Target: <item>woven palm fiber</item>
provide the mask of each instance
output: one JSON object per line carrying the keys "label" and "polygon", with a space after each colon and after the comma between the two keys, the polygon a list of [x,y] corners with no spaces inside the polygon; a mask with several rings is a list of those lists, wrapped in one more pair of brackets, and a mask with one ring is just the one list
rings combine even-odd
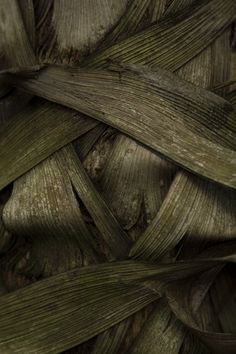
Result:
{"label": "woven palm fiber", "polygon": [[0,263],[0,354],[88,353],[95,354],[236,354],[236,286],[235,273],[236,251],[236,77],[235,34],[236,0],[0,0]]}

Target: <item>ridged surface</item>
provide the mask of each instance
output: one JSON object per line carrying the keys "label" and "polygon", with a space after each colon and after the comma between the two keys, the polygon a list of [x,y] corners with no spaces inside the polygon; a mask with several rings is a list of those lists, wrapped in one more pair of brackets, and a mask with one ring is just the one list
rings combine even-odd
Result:
{"label": "ridged surface", "polygon": [[[64,69],[55,66],[44,69],[36,80],[18,81],[18,85],[29,92],[76,109],[118,129],[141,142],[184,167],[208,178],[231,187],[236,187],[235,166],[235,120],[230,118],[233,109],[229,103],[209,92],[186,83],[173,75],[159,69],[155,71],[155,75],[149,71],[136,67],[124,66],[118,67],[117,71],[92,71],[73,69]],[[67,96],[61,95],[67,89]],[[73,82],[73,90],[70,89],[71,81]],[[216,165],[221,165],[220,171]],[[142,96],[142,104],[139,103]],[[188,106],[188,114],[185,113]]]}
{"label": "ridged surface", "polygon": [[128,236],[123,230],[98,192],[87,175],[80,161],[76,155],[72,146],[69,146],[62,150],[62,165],[67,167],[71,182],[79,197],[82,201],[93,219],[104,240],[110,248],[112,257],[121,258],[125,258],[130,247],[131,241]]}
{"label": "ridged surface", "polygon": [[25,30],[23,21],[21,16],[21,12],[18,4],[16,0],[9,1],[5,0],[2,0],[0,6],[1,19],[0,24],[1,50],[5,57],[5,63],[7,63],[14,67],[18,66],[35,65],[35,58],[26,33]]}
{"label": "ridged surface", "polygon": [[66,0],[56,0],[53,4],[51,23],[49,25],[51,34],[45,41],[44,48],[41,52],[41,56],[45,61],[57,60],[67,62],[73,62],[77,60],[82,56],[91,52],[99,45],[99,43],[119,20],[123,14],[126,8],[127,0],[98,0],[95,2],[92,0],[70,0],[69,2]]}
{"label": "ridged surface", "polygon": [[135,0],[131,1],[127,1],[127,7],[120,20],[117,24],[112,30],[105,38],[103,42],[101,47],[106,47],[127,36],[128,33],[135,33],[145,13],[145,12],[148,8],[150,6],[151,0]]}
{"label": "ridged surface", "polygon": [[160,209],[153,221],[145,231],[139,238],[131,249],[130,256],[135,258],[157,260],[169,250],[173,249],[187,232],[197,211],[200,206],[202,196],[200,192],[204,183],[200,181],[196,177],[180,172],[176,176]]}
{"label": "ridged surface", "polygon": [[25,28],[26,31],[32,48],[33,50],[35,47],[35,35],[36,37],[35,28],[35,22],[34,7],[33,0],[18,0],[18,2],[21,12]]}
{"label": "ridged surface", "polygon": [[47,276],[70,269],[96,259],[93,255],[93,250],[96,250],[96,242],[85,224],[68,175],[63,169],[60,163],[59,153],[56,153],[16,181],[14,184],[13,192],[10,199],[5,206],[3,214],[3,220],[8,230],[11,230],[19,236],[26,237],[32,242],[32,253],[30,256],[30,262],[36,262],[31,266],[36,269],[29,270],[33,274],[43,274]]}
{"label": "ridged surface", "polygon": [[[10,67],[34,65],[37,62],[33,51],[35,29],[34,26],[34,16],[32,16],[33,9],[32,8],[32,0],[21,0],[21,4],[17,0],[13,0],[10,2],[3,0],[0,4],[0,35],[1,39],[0,43],[1,59],[1,64],[0,66],[1,70]],[[6,125],[12,118],[19,111],[27,104],[31,97],[31,96],[14,89],[7,85],[4,89],[6,90],[0,99],[0,131],[4,129]],[[30,33],[31,44],[30,42],[27,31],[31,32]]]}
{"label": "ridged surface", "polygon": [[130,353],[135,354],[142,354],[146,352],[153,354],[159,353],[160,354],[167,354],[178,353],[180,349],[184,336],[185,332],[184,327],[176,318],[171,311],[167,302],[162,300],[156,307],[155,309],[148,319],[140,335],[136,341],[131,349]]}
{"label": "ridged surface", "polygon": [[[3,188],[15,179],[46,158],[54,152],[95,126],[97,123],[84,117],[76,112],[44,102],[35,102],[30,106],[21,114],[16,117],[12,125],[5,129],[1,137],[1,150],[0,154],[5,162],[1,162],[2,169],[5,169],[5,173],[0,177]],[[17,137],[13,146],[4,151],[4,147],[6,148],[6,142],[10,141]],[[55,133],[59,139],[50,139]],[[12,168],[8,169],[9,163],[10,158]],[[20,168],[16,168],[18,163]],[[24,144],[24,150],[21,149]]]}
{"label": "ridged surface", "polygon": [[[228,0],[223,2],[220,0],[210,0],[206,2],[200,2],[200,6],[193,10],[188,8],[180,14],[174,18],[170,17],[165,18],[160,23],[149,28],[97,54],[92,58],[90,63],[86,62],[84,65],[91,67],[99,67],[107,65],[107,60],[117,60],[123,62],[152,66],[157,65],[174,71],[190,60],[193,56],[193,49],[196,55],[209,45],[235,18],[236,8],[236,4],[234,0]],[[166,44],[168,42],[168,49]]]}
{"label": "ridged surface", "polygon": [[[44,353],[45,349],[49,353],[56,353],[90,338],[134,313],[159,297],[158,293],[152,291],[148,286],[138,285],[151,277],[164,282],[182,279],[217,265],[226,259],[209,258],[209,260],[174,264],[153,265],[131,261],[115,262],[96,266],[86,267],[57,275],[49,278],[1,298],[0,303],[1,321],[0,325],[1,331],[1,336],[4,340],[0,342],[0,349],[7,354],[13,351],[17,353]],[[60,289],[56,303],[55,301],[55,292]],[[17,321],[12,323],[12,314],[17,317]],[[97,308],[96,303],[101,303]],[[40,340],[34,340],[40,336]]]}
{"label": "ridged surface", "polygon": [[[100,10],[112,4],[113,0],[108,2],[15,0],[22,5],[14,24],[12,18],[15,8],[11,5],[7,14],[13,27],[19,29],[18,38],[24,38],[21,54],[13,42],[6,42],[10,53],[17,53],[5,67],[2,53],[0,57],[2,68],[9,67],[20,58],[27,60],[27,47],[34,35],[34,19],[37,30],[35,49],[41,60],[75,64],[97,47],[97,52],[82,63],[97,69],[110,67],[104,72],[49,67],[37,73],[25,60],[26,69],[17,67],[14,75],[8,75],[9,82],[4,81],[6,74],[1,72],[1,117],[10,124],[1,135],[2,142],[0,156],[3,162],[2,187],[14,180],[13,192],[4,209],[3,218],[0,222],[0,295],[0,350],[7,353],[44,352],[72,354],[170,353],[175,354],[201,353],[232,354],[236,352],[235,291],[235,241],[236,224],[235,209],[235,191],[224,186],[235,186],[235,134],[235,90],[231,82],[234,74],[234,57],[231,53],[234,42],[234,29],[229,27],[236,13],[234,0],[221,1],[170,0],[120,1],[116,6],[125,6],[121,17],[113,7],[101,15]],[[16,89],[9,93],[8,82],[18,84],[31,85],[37,94],[89,114],[98,121],[55,104],[34,99],[27,109],[15,117],[14,112],[25,104],[23,94],[20,106]],[[120,59],[128,63],[144,63],[152,68],[131,68],[119,63]],[[163,73],[157,66],[171,70],[194,85],[189,85],[168,73]],[[33,282],[73,267],[73,271],[27,286]],[[113,259],[126,257],[131,248],[130,255],[139,260],[118,263]],[[108,24],[106,28],[93,32],[100,22]],[[231,176],[221,167],[227,165],[232,167]],[[0,193],[0,214],[9,195],[2,201]],[[218,96],[195,86],[212,89]],[[3,294],[22,287],[27,287],[9,295]],[[181,166],[168,163],[163,155]],[[216,248],[207,250],[208,245],[217,244]],[[65,146],[79,136],[74,145]],[[29,14],[34,4],[35,17]],[[93,267],[80,267],[93,262]],[[224,184],[212,183],[209,178]],[[169,303],[158,298],[167,297]]]}
{"label": "ridged surface", "polygon": [[135,225],[140,215],[142,204],[145,208],[145,212],[148,224],[152,220],[160,207],[171,182],[171,173],[174,170],[171,164],[164,163],[158,156],[138,144],[133,140],[119,134],[116,140],[110,157],[103,171],[102,178],[98,181],[103,194],[123,227],[128,230]]}

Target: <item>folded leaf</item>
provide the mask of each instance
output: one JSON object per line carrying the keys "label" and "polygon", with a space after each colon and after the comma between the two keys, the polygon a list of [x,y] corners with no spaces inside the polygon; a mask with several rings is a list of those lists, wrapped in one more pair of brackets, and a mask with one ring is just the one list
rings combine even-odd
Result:
{"label": "folded leaf", "polygon": [[[230,187],[236,188],[235,163],[235,149],[236,145],[235,118],[230,103],[212,93],[194,86],[177,78],[173,75],[159,69],[154,72],[134,66],[122,66],[116,71],[92,71],[51,66],[40,71],[38,79],[18,80],[14,78],[19,86],[27,91],[78,110],[120,130],[189,170]],[[70,88],[73,82],[73,89]]]}
{"label": "folded leaf", "polygon": [[35,48],[35,22],[34,5],[33,0],[18,0],[19,7],[20,7],[23,20],[26,31],[30,42],[33,49]]}
{"label": "folded leaf", "polygon": [[150,222],[157,212],[161,204],[168,189],[171,179],[171,174],[174,170],[170,164],[163,162],[163,160],[155,154],[141,145],[123,135],[119,135],[116,139],[110,155],[106,165],[99,180],[99,186],[105,198],[120,222],[124,228],[128,230],[135,225],[140,215],[141,209],[141,205],[145,204],[145,211],[147,222]]}
{"label": "folded leaf", "polygon": [[84,221],[75,195],[68,175],[64,167],[61,166],[60,153],[58,152],[42,162],[19,179],[15,181],[11,197],[4,207],[3,216],[4,223],[8,230],[20,237],[24,237],[30,240],[32,246],[30,254],[27,261],[27,274],[50,276],[50,275],[89,263],[92,259],[96,264],[96,255],[97,245],[87,226]]}
{"label": "folded leaf", "polygon": [[204,189],[204,182],[198,180],[198,178],[181,171],[176,176],[162,205],[159,211],[151,224],[138,239],[131,249],[130,256],[134,258],[138,258],[155,261],[162,256],[169,250],[175,247],[185,235],[190,226],[198,208],[199,208],[202,195],[198,190]]}
{"label": "folded leaf", "polygon": [[[167,285],[166,294],[169,300],[169,304],[176,315],[193,333],[199,337],[201,341],[207,345],[212,351],[217,354],[223,352],[229,354],[234,353],[236,348],[236,337],[235,333],[219,333],[221,330],[217,323],[211,322],[219,318],[217,312],[215,315],[218,317],[212,317],[211,311],[215,309],[212,306],[212,302],[208,302],[204,308],[203,307],[204,313],[203,314],[205,318],[200,319],[200,323],[196,312],[197,308],[196,305],[196,301],[193,296],[195,296],[200,305],[206,294],[204,287],[212,283],[212,276],[207,277],[201,276],[194,277],[187,282],[182,281],[177,283],[176,281],[168,286]],[[210,252],[211,256],[227,253],[230,248],[233,247],[233,243],[224,243],[223,245],[212,248],[203,252],[202,256],[207,258],[207,253]],[[207,330],[207,321],[211,321],[209,323],[215,332]],[[212,269],[213,273],[214,269]]]}
{"label": "folded leaf", "polygon": [[100,195],[95,188],[85,171],[72,146],[67,146],[62,151],[61,166],[66,166],[73,186],[93,219],[98,229],[111,251],[112,256],[125,258],[129,250],[131,241],[128,236],[123,230]]}
{"label": "folded leaf", "polygon": [[97,47],[104,37],[116,24],[126,10],[127,0],[97,0],[97,2],[85,0],[70,0],[70,3],[66,0],[58,0],[53,2],[51,19],[48,25],[49,29],[47,33],[44,34],[45,39],[41,45],[40,52],[40,56],[41,60],[46,61],[68,62],[72,62],[93,51]]}
{"label": "folded leaf", "polygon": [[[189,292],[189,284],[181,285],[183,286],[178,285],[178,287],[174,286],[168,291],[169,302],[172,309],[176,315],[193,333],[199,337],[201,341],[207,345],[211,349],[213,353],[219,354],[222,353],[231,354],[235,353],[236,347],[236,335],[233,333],[223,333],[211,332],[201,328],[197,325],[192,316],[191,307],[188,302],[187,295]],[[210,309],[209,306],[208,304],[208,309]]]}
{"label": "folded leaf", "polygon": [[[162,202],[171,181],[172,170],[171,165],[152,152],[128,137],[120,134],[116,139],[110,156],[99,180],[99,187],[114,213],[124,228],[128,230],[135,226],[141,215],[145,215],[146,220],[144,222],[143,228],[151,221],[156,214]],[[117,39],[128,36],[139,28],[147,27],[152,22],[156,21],[164,11],[165,5],[165,1],[142,1],[138,0],[131,2],[128,10],[119,23],[102,43],[103,47],[110,44],[114,44]],[[146,14],[141,19],[146,8]]]}
{"label": "folded leaf", "polygon": [[98,336],[93,349],[92,354],[102,354],[106,353],[113,354],[119,353],[119,351],[121,344],[124,339],[131,322],[132,317],[128,318],[114,326]]}
{"label": "folded leaf", "polygon": [[159,23],[152,26],[143,31],[128,38],[94,55],[90,60],[86,59],[83,64],[85,67],[103,67],[107,65],[107,61],[112,60],[117,60],[132,64],[141,64],[149,66],[158,66],[172,70],[176,70],[186,63],[205,48],[217,38],[228,25],[235,19],[236,9],[236,4],[234,0],[227,0],[223,2],[220,0],[208,0],[206,1],[200,1],[178,13],[163,18]]}
{"label": "folded leaf", "polygon": [[21,11],[17,0],[12,0],[10,3],[6,0],[2,0],[0,6],[2,19],[0,29],[1,43],[5,61],[7,67],[16,66],[35,65],[35,57],[33,52],[25,30],[24,23],[22,17]]}
{"label": "folded leaf", "polygon": [[214,266],[217,262],[213,261],[158,265],[152,265],[129,261],[122,262],[108,263],[95,266],[86,267],[53,276],[0,298],[0,313],[1,317],[0,326],[1,335],[0,342],[0,350],[7,354],[13,352],[26,353],[55,353],[72,347],[94,336],[131,315],[159,297],[158,293],[134,283],[153,277],[157,279],[169,280],[182,278]]}
{"label": "folded leaf", "polygon": [[199,188],[198,191],[199,205],[191,224],[188,230],[179,255],[180,259],[192,258],[205,248],[217,242],[222,242],[234,239],[236,231],[236,216],[235,212],[236,208],[236,197],[235,190],[228,190],[217,185],[208,182],[204,184],[204,188]]}
{"label": "folded leaf", "polygon": [[181,322],[177,320],[175,316],[172,312],[167,302],[163,298],[158,304],[151,315],[147,320],[140,334],[131,349],[130,353],[135,354],[141,354],[145,353],[154,354],[178,354],[184,337],[185,331],[184,327]]}
{"label": "folded leaf", "polygon": [[[20,66],[34,65],[37,62],[31,44],[34,44],[34,35],[35,31],[34,24],[34,17],[32,12],[33,8],[32,0],[22,0],[20,1],[14,0],[10,2],[3,0],[0,4],[0,9],[2,18],[0,27],[1,47],[1,53],[0,68],[2,69]],[[8,82],[4,82],[3,88],[6,92],[0,95],[0,130],[2,130],[15,113],[20,111],[28,102],[32,97],[15,89],[13,91]],[[30,43],[26,29],[30,29],[30,38],[33,42]]]}
{"label": "folded leaf", "polygon": [[97,141],[101,135],[105,132],[107,128],[105,124],[99,124],[85,134],[75,141],[74,141],[73,145],[79,157],[82,162],[84,160],[91,149]]}
{"label": "folded leaf", "polygon": [[115,43],[116,41],[121,39],[123,37],[127,37],[127,34],[134,33],[140,25],[140,22],[152,0],[135,0],[131,1],[127,1],[127,7],[123,15],[120,19],[116,25],[112,30],[105,38],[101,43],[101,47],[105,47]]}
{"label": "folded leaf", "polygon": [[15,118],[0,135],[0,159],[1,169],[5,172],[1,174],[0,179],[1,189],[29,170],[61,147],[82,135],[98,124],[85,116],[71,110],[65,109],[56,105],[40,101],[33,101],[23,112],[18,114]]}
{"label": "folded leaf", "polygon": [[[235,262],[235,244],[225,248],[223,257],[216,257],[222,249],[221,245],[205,253],[205,258],[200,258],[192,261],[171,263],[155,265],[132,261],[115,262],[80,268],[48,278],[0,298],[0,330],[1,334],[0,343],[0,349],[5,353],[17,352],[22,353],[44,353],[45,351],[54,353],[64,350],[82,342],[109,328],[142,308],[159,297],[157,290],[162,292],[161,282],[165,286],[171,282],[189,277],[230,261]],[[156,291],[151,288],[148,280],[158,280]]]}

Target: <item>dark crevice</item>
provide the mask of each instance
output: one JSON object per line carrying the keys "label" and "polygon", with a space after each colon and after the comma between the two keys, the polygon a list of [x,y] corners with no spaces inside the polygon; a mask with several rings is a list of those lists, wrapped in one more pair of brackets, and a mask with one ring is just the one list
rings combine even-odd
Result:
{"label": "dark crevice", "polygon": [[85,206],[78,194],[74,186],[72,180],[71,182],[71,186],[75,197],[77,202],[82,215],[85,223],[89,224],[93,224],[91,225],[95,226],[95,224],[91,215],[88,210]]}
{"label": "dark crevice", "polygon": [[103,238],[100,232],[97,228],[91,215],[81,199],[78,194],[71,180],[71,186],[79,208],[84,221],[87,227],[91,233],[95,242],[97,247],[94,250],[95,254],[96,252],[97,257],[101,262],[106,261],[106,260],[111,258],[111,256],[109,248],[103,239]]}

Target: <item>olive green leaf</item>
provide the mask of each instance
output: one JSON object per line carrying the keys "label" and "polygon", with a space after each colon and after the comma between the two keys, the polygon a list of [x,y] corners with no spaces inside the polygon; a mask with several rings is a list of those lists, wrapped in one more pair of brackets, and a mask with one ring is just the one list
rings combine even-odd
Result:
{"label": "olive green leaf", "polygon": [[[64,63],[73,62],[95,50],[106,35],[119,21],[125,13],[128,1],[126,0],[100,0],[95,2],[84,0],[76,1],[78,0],[58,0],[53,2],[51,10],[51,18],[47,25],[49,27],[46,34],[44,26],[44,40],[41,41],[41,48],[39,48],[39,56],[41,61],[48,62],[55,61]],[[48,10],[44,3],[41,11],[45,11],[46,17]],[[37,7],[41,8],[40,3]]]}
{"label": "olive green leaf", "polygon": [[1,169],[3,172],[0,177],[0,183],[2,188],[23,174],[66,144],[82,135],[92,128],[98,123],[81,114],[47,102],[37,101],[33,100],[27,108],[16,116],[13,122],[12,121],[0,135],[0,151]]}
{"label": "olive green leaf", "polygon": [[159,22],[136,34],[102,51],[95,54],[90,60],[86,59],[83,64],[85,67],[102,67],[107,66],[107,61],[112,60],[117,60],[132,64],[142,64],[151,67],[158,65],[159,66],[173,71],[176,70],[186,63],[199,53],[216,39],[229,24],[235,19],[236,7],[234,0],[227,0],[223,2],[220,0],[209,0],[196,2],[192,6],[187,7],[177,14],[166,16]]}
{"label": "olive green leaf", "polygon": [[[112,71],[99,71],[83,70],[75,68],[63,68],[59,66],[51,66],[41,70],[37,79],[20,80],[14,77],[18,86],[34,94],[78,110],[114,127],[136,139],[142,143],[187,169],[215,181],[231,187],[236,187],[235,165],[235,148],[236,144],[235,123],[235,116],[231,104],[219,96],[179,79],[175,75],[157,68],[155,73],[142,67],[123,65]],[[73,81],[73,89],[70,88]],[[66,91],[66,95],[62,94]]]}
{"label": "olive green leaf", "polygon": [[118,257],[118,258],[127,256],[130,246],[131,241],[128,236],[123,230],[118,223],[102,198],[95,188],[93,184],[84,169],[72,146],[68,146],[61,150],[62,152],[62,157],[61,162],[62,166],[66,166],[73,186],[93,219],[97,227],[105,241],[110,248],[112,256]]}
{"label": "olive green leaf", "polygon": [[171,182],[171,178],[174,168],[158,156],[133,140],[123,135],[119,135],[116,139],[112,150],[99,182],[102,193],[123,227],[128,230],[135,225],[140,214],[142,202],[145,206],[147,222],[150,222],[156,214],[163,200]]}
{"label": "olive green leaf", "polygon": [[177,320],[175,316],[172,312],[166,300],[162,299],[157,305],[153,312],[150,316],[146,322],[142,331],[133,345],[130,353],[135,354],[142,354],[146,352],[152,354],[178,354],[184,337],[185,331],[184,327],[179,320]]}
{"label": "olive green leaf", "polygon": [[93,260],[96,264],[97,246],[96,241],[84,222],[82,214],[67,173],[64,166],[61,166],[60,153],[55,153],[25,174],[19,179],[15,181],[11,197],[5,205],[3,213],[3,220],[7,230],[11,231],[20,237],[27,238],[32,245],[31,252],[27,262],[25,274],[42,275],[47,276],[89,263]]}
{"label": "olive green leaf", "polygon": [[228,261],[235,261],[235,245],[231,252],[227,249],[226,256],[222,258],[212,258],[183,262],[154,265],[133,261],[113,262],[80,268],[53,276],[4,296],[0,297],[0,314],[1,318],[0,325],[0,350],[7,354],[12,352],[25,353],[45,353],[56,353],[83,342],[126,318],[155,300],[160,296],[157,291],[153,291],[149,286],[141,283],[151,279],[167,282],[185,278],[211,268]]}
{"label": "olive green leaf", "polygon": [[171,249],[176,246],[186,233],[189,228],[196,213],[200,205],[202,194],[198,191],[204,184],[204,182],[198,180],[198,178],[186,173],[180,172],[176,176],[162,205],[159,211],[153,221],[135,243],[131,249],[130,256],[134,258],[148,259],[154,261],[164,255],[166,251]]}
{"label": "olive green leaf", "polygon": [[91,149],[97,141],[102,134],[106,131],[107,127],[107,126],[101,123],[96,126],[80,137],[76,140],[74,141],[73,145],[81,161],[83,161],[86,157]]}
{"label": "olive green leaf", "polygon": [[127,333],[127,331],[131,323],[131,318],[127,318],[111,328],[106,331],[102,333],[98,336],[93,349],[92,354],[103,354],[107,352],[113,354],[114,354],[118,353],[122,342],[124,339]]}

